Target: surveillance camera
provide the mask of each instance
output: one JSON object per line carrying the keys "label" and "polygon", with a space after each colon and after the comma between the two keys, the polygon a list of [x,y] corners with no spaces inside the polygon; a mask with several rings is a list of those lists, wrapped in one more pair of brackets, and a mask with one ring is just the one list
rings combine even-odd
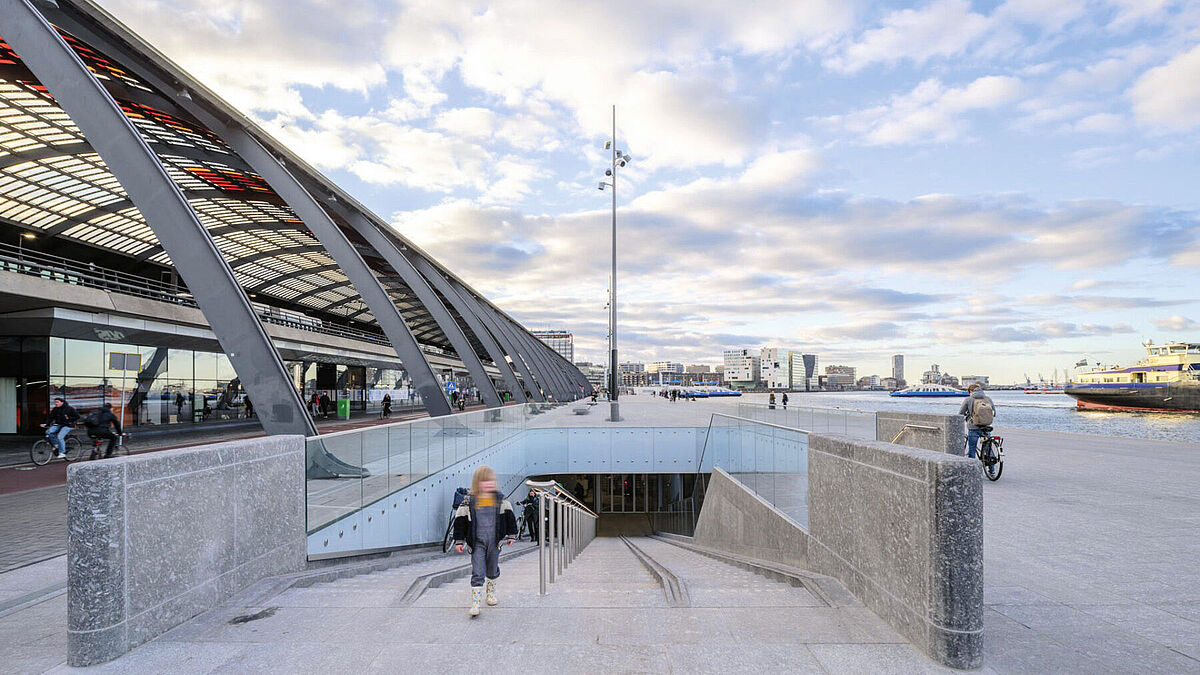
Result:
{"label": "surveillance camera", "polygon": [[612,173],[611,169],[606,169],[605,174],[607,176],[611,176],[612,174]]}
{"label": "surveillance camera", "polygon": [[618,166],[623,167],[626,165],[626,161],[624,160],[623,160],[618,163]]}
{"label": "surveillance camera", "polygon": [[631,158],[628,154],[624,154],[626,155],[623,155],[623,159],[627,162],[631,160]]}
{"label": "surveillance camera", "polygon": [[605,188],[605,183],[601,182],[598,186],[598,190],[599,190],[603,191]]}

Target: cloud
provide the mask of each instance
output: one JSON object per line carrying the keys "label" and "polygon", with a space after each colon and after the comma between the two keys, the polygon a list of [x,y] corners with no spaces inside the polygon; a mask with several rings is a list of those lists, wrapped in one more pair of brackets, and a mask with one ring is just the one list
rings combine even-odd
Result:
{"label": "cloud", "polygon": [[879,28],[866,31],[840,53],[826,60],[826,65],[839,70],[854,72],[874,63],[894,64],[902,60],[911,60],[918,64],[922,64],[932,58],[950,56],[961,53],[988,29],[987,17],[970,11],[970,3],[965,0],[938,0],[918,9],[906,9],[893,12],[884,17]]}
{"label": "cloud", "polygon": [[907,94],[894,96],[887,104],[865,109],[842,116],[827,117],[824,121],[831,126],[843,128],[858,135],[868,144],[891,145],[933,141],[944,142],[958,139],[965,133],[966,125],[962,118],[968,112],[995,109],[1014,101],[1020,93],[1021,83],[1018,78],[1003,76],[984,76],[961,88],[947,88],[937,79],[925,80]]}
{"label": "cloud", "polygon": [[1192,331],[1200,328],[1200,324],[1189,318],[1179,315],[1173,315],[1165,318],[1155,320],[1154,325],[1161,331],[1171,331],[1175,332]]}
{"label": "cloud", "polygon": [[1167,131],[1182,131],[1200,127],[1200,44],[1187,51],[1176,56],[1164,65],[1150,69],[1142,75],[1128,92],[1137,120],[1147,126]]}

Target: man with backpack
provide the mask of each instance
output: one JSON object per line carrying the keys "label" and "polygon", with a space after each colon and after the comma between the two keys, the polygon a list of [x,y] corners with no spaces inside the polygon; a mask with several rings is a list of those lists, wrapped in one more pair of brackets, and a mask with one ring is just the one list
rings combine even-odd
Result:
{"label": "man with backpack", "polygon": [[995,403],[983,391],[981,385],[973,384],[967,389],[970,393],[960,408],[959,413],[966,419],[968,448],[968,457],[975,459],[979,440],[984,436],[983,428],[990,428],[996,413]]}
{"label": "man with backpack", "polygon": [[[104,403],[102,407],[91,411],[84,419],[87,435],[92,439],[107,439],[108,443],[105,451],[104,458],[112,457],[117,437],[122,434],[120,421],[112,411],[112,404]],[[98,447],[92,453],[91,458],[95,458]],[[116,434],[111,430],[115,427]]]}

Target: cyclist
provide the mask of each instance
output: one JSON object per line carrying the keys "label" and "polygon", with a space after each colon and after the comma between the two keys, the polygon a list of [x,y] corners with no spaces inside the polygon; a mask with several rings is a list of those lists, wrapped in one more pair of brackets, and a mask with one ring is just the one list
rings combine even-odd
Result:
{"label": "cyclist", "polygon": [[970,394],[960,407],[959,414],[965,417],[967,428],[968,458],[976,458],[978,442],[985,434],[985,429],[990,429],[996,413],[995,403],[984,392],[980,384],[976,383],[967,388]]}
{"label": "cyclist", "polygon": [[40,426],[47,429],[45,433],[47,439],[56,449],[56,458],[65,458],[65,437],[74,427],[80,416],[76,410],[68,404],[64,397],[55,397],[53,406],[46,417],[45,423]]}
{"label": "cyclist", "polygon": [[[112,404],[104,403],[102,407],[94,410],[84,419],[87,435],[92,439],[107,439],[108,443],[103,458],[112,458],[117,438],[122,434],[120,421],[112,411]],[[90,459],[95,459],[99,449],[96,445],[91,454]],[[116,434],[111,430],[115,427]]]}
{"label": "cyclist", "polygon": [[391,413],[392,400],[390,394],[391,393],[385,393],[382,400],[382,417],[389,417]]}

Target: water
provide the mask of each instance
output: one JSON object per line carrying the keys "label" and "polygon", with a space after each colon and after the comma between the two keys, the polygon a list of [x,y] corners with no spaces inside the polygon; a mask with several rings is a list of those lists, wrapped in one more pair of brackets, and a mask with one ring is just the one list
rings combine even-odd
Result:
{"label": "water", "polygon": [[[1020,391],[987,391],[997,406],[996,429],[1001,432],[1005,426],[1034,429],[1122,437],[1200,443],[1200,414],[1191,413],[1082,411],[1077,409],[1074,399],[1062,394],[1030,395]],[[847,392],[843,393],[789,393],[789,405],[824,408],[844,408],[871,411],[902,410],[943,414],[956,414],[963,399],[958,397],[949,399],[905,398],[890,397],[886,392]],[[764,393],[751,393],[727,401],[736,402],[766,403],[769,395]]]}

